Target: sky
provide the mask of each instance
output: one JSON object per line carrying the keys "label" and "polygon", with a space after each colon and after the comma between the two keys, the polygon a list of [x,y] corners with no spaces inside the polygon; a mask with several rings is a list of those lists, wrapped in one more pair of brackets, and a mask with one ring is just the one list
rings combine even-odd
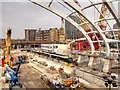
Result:
{"label": "sky", "polygon": [[[60,28],[61,24],[61,18],[60,18],[54,14],[36,5],[32,3],[27,0],[2,0],[2,3],[0,0],[0,38],[5,38],[6,34],[6,30],[10,27],[12,28],[12,38],[17,39],[23,39],[25,37],[24,30],[26,28],[32,28],[39,29],[37,28],[47,29],[56,27],[54,28]],[[93,13],[94,15],[94,9],[89,9],[84,12],[87,13],[88,18],[91,18],[91,20],[95,17],[97,20],[98,18],[98,13],[96,13],[94,17]],[[67,13],[68,13],[68,10],[67,10],[59,5],[55,3],[51,4],[57,8],[55,9],[60,9],[62,12]],[[79,0],[77,1],[82,2],[81,6],[84,7],[89,5],[91,3],[88,3],[84,2],[88,0]],[[52,0],[46,0],[46,2],[50,1]],[[115,6],[118,6],[116,3]],[[114,22],[109,22],[112,23],[116,23]],[[99,5],[98,8],[100,8]],[[97,12],[96,10],[95,12]],[[70,12],[69,13],[70,15]]]}
{"label": "sky", "polygon": [[4,2],[0,3],[0,12],[3,14],[0,14],[0,27],[2,27],[0,31],[0,37],[5,37],[6,31],[10,26],[12,29],[12,38],[16,39],[23,38],[24,38],[24,29],[27,28],[32,28],[39,29],[37,28],[48,29],[54,27],[60,28],[61,24],[60,18],[59,17],[44,9],[30,2]]}

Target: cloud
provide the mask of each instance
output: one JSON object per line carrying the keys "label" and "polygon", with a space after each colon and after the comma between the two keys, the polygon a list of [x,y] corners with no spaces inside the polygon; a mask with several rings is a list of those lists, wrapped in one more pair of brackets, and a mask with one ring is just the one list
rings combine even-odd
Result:
{"label": "cloud", "polygon": [[32,3],[28,2],[2,2],[2,34],[3,32],[2,36],[5,37],[5,32],[8,27],[12,27],[13,31],[12,36],[12,38],[24,38],[24,29],[27,28],[40,28],[47,29],[51,27],[60,27],[60,18],[46,10]]}
{"label": "cloud", "polygon": [[28,2],[28,0],[1,0],[0,2]]}
{"label": "cloud", "polygon": [[[30,2],[25,2],[29,0],[4,0],[4,1],[2,0],[2,2],[0,2],[0,25],[2,25],[2,30],[0,27],[0,36],[2,33],[2,37],[5,37],[5,33],[7,28],[10,27],[12,27],[13,31],[12,36],[14,38],[24,38],[24,28],[37,28],[48,29],[52,27],[58,27],[58,29],[61,25],[60,18],[52,13],[34,4]],[[94,21],[94,9],[90,9],[92,8],[89,9],[84,11],[85,15],[92,21]],[[55,7],[55,8],[60,10],[64,13],[66,12],[67,14],[69,11],[64,8],[61,6],[55,3],[51,5]],[[87,2],[87,3],[83,1],[89,1],[87,0],[77,0],[80,2],[78,3],[82,2],[81,5],[83,7],[88,6],[90,3]],[[98,19],[99,15],[99,14],[96,10],[96,14],[95,19]],[[48,0],[46,2],[50,1],[52,0]],[[116,4],[113,6],[117,6]],[[70,14],[71,12],[69,13]],[[112,27],[112,24],[111,25]]]}

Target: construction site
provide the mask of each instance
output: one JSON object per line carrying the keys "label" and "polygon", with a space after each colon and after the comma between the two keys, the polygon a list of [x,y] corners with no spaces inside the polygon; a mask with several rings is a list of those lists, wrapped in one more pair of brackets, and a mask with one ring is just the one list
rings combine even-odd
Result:
{"label": "construction site", "polygon": [[[120,18],[116,9],[115,5],[119,5],[119,0],[112,0],[108,1],[104,0],[98,0],[98,2],[94,2],[91,0],[87,0],[91,5],[82,6],[82,1],[78,0],[71,0],[71,2],[67,0],[48,0],[48,2],[44,2],[44,0],[28,0],[31,4],[36,6],[41,7],[49,11],[57,16],[61,18],[62,24],[64,24],[63,21],[64,20],[69,23],[76,28],[79,32],[80,36],[70,34],[66,35],[71,28],[71,33],[73,27],[67,26],[68,24],[65,26],[69,28],[64,31],[64,25],[60,25],[64,34],[60,34],[60,30],[56,32],[59,34],[54,35],[52,43],[47,43],[43,38],[43,41],[36,41],[36,43],[32,41],[23,41],[21,46],[20,42],[13,43],[11,38],[13,33],[11,28],[6,29],[6,34],[5,41],[1,43],[0,56],[0,75],[1,73],[0,82],[0,89],[3,90],[9,89],[10,90],[14,90],[21,89],[19,90],[42,89],[46,89],[54,90],[58,89],[63,90],[97,90],[101,89],[106,90],[119,90],[120,84],[120,27]],[[94,11],[94,19],[92,20],[86,12],[85,10],[87,10],[92,7]],[[53,6],[56,2],[65,9],[70,13],[59,10],[60,9]],[[114,21],[117,26],[113,27],[110,21]],[[37,34],[39,37],[39,34],[45,32],[40,30]],[[60,42],[59,43],[55,37],[59,37]],[[50,34],[53,31],[49,31]],[[47,34],[43,35],[47,37]],[[12,47],[16,46],[17,48]]]}

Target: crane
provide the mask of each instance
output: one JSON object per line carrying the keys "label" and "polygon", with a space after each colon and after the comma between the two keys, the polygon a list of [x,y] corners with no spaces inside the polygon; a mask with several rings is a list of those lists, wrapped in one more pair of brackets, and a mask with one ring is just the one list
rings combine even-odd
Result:
{"label": "crane", "polygon": [[6,60],[5,58],[6,65],[7,63],[10,67],[11,66],[10,57],[10,52],[11,40],[11,31],[10,27],[7,31],[7,32],[6,36],[7,34],[6,42]]}
{"label": "crane", "polygon": [[6,36],[5,45],[6,45],[3,50],[3,55],[5,58],[5,66],[4,66],[6,70],[6,66],[10,66],[9,67],[14,69],[16,67],[12,66],[11,61],[10,51],[11,47],[11,32],[12,34],[10,27],[7,31]]}

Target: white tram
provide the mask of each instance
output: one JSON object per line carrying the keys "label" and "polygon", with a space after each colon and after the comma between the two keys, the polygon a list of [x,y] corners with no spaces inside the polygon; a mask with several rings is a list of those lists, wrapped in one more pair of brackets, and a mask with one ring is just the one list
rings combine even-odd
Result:
{"label": "white tram", "polygon": [[48,52],[53,53],[64,55],[69,55],[68,45],[66,44],[41,44],[41,48],[44,52]]}

